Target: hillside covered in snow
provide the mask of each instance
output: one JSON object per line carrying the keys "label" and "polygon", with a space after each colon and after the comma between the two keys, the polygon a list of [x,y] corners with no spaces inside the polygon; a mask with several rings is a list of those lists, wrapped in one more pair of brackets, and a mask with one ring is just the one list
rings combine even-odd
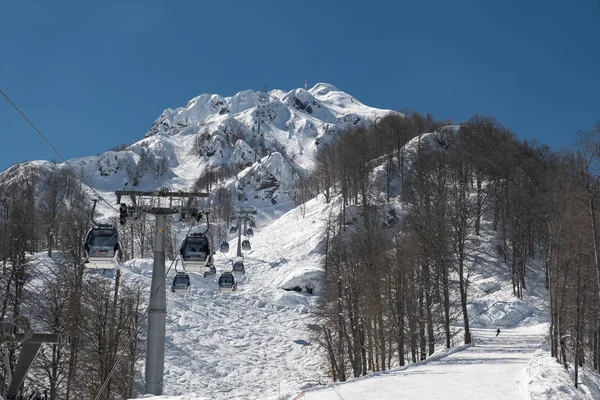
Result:
{"label": "hillside covered in snow", "polygon": [[[243,91],[229,97],[203,93],[179,108],[165,110],[139,142],[100,155],[74,159],[64,164],[36,161],[13,166],[0,174],[4,227],[11,227],[2,254],[21,255],[10,260],[4,287],[9,294],[12,282],[25,288],[14,295],[14,304],[37,316],[23,326],[78,332],[82,345],[61,359],[64,374],[79,351],[90,350],[69,378],[91,378],[75,390],[93,395],[113,365],[120,365],[95,340],[131,355],[127,369],[118,370],[134,384],[121,390],[132,396],[144,391],[145,314],[137,320],[135,309],[145,310],[151,292],[153,218],[130,219],[119,228],[123,247],[130,254],[120,265],[119,273],[80,269],[82,234],[89,225],[90,198],[98,197],[97,220],[116,223],[115,190],[204,190],[212,192],[200,205],[212,213],[208,234],[213,240],[216,277],[190,272],[190,289],[184,293],[167,292],[166,343],[164,379],[164,400],[239,399],[431,398],[459,397],[560,399],[597,399],[599,379],[588,363],[579,373],[573,362],[563,370],[548,353],[548,327],[570,361],[579,349],[564,343],[580,320],[568,320],[585,302],[564,292],[590,289],[585,284],[574,289],[562,264],[551,270],[546,228],[561,216],[543,196],[554,187],[540,171],[552,171],[544,151],[520,142],[493,120],[476,116],[466,124],[455,125],[416,113],[409,115],[371,108],[330,84],[319,83],[310,89]],[[241,250],[245,271],[231,295],[219,292],[218,275],[231,270],[238,250],[231,217],[223,199],[233,208],[254,207],[253,234],[242,235],[253,245]],[[81,327],[71,327],[72,311],[49,323],[37,312],[44,301],[62,296],[56,286],[71,297],[64,301],[80,310],[76,295],[103,323],[81,316]],[[178,248],[189,229],[175,219],[168,226],[166,288],[170,288],[179,267]],[[108,312],[111,292],[118,281],[127,290],[127,300],[110,302],[126,322],[113,340],[120,319]],[[558,321],[550,315],[549,291],[560,287],[565,316]],[[41,385],[51,380],[38,365],[31,382]],[[42,355],[47,369],[58,364],[45,349]],[[228,241],[230,251],[218,251],[220,241]],[[62,382],[54,388],[56,393],[67,390]],[[585,281],[577,269],[577,285]],[[581,382],[576,390],[569,381]],[[589,325],[584,331],[596,335]]]}

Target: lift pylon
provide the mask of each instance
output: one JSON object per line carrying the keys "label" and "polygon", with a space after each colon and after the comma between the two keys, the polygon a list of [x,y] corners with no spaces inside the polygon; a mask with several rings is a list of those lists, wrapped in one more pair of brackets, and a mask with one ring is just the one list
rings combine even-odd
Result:
{"label": "lift pylon", "polygon": [[69,345],[69,335],[38,333],[17,333],[16,326],[12,323],[0,323],[0,344],[9,343],[21,343],[19,356],[17,363],[12,373],[12,377],[6,398],[10,400],[16,399],[31,366],[35,360],[42,344],[46,343],[50,344]]}
{"label": "lift pylon", "polygon": [[238,242],[237,251],[237,257],[243,257],[242,250],[242,238],[241,240],[242,232],[241,227],[242,221],[244,227],[243,232],[246,233],[248,220],[249,221],[252,215],[256,215],[257,211],[255,207],[240,207],[235,213],[232,219],[237,221]]}
{"label": "lift pylon", "polygon": [[142,212],[154,215],[156,220],[155,229],[155,248],[148,317],[147,351],[145,373],[145,394],[162,395],[163,391],[164,364],[165,350],[166,312],[166,288],[164,280],[165,274],[165,244],[166,222],[168,215],[179,214],[183,213],[187,216],[198,212],[193,203],[196,198],[208,197],[208,193],[194,192],[174,192],[167,188],[162,188],[155,191],[115,191],[119,205],[123,196],[129,196],[133,204],[127,207],[137,215]]}

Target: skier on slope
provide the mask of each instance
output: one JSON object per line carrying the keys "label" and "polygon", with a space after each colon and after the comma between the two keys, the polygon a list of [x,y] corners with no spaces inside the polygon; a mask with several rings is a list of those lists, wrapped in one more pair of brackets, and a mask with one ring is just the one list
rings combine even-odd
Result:
{"label": "skier on slope", "polygon": [[496,332],[496,338],[498,336],[501,331],[499,327]]}

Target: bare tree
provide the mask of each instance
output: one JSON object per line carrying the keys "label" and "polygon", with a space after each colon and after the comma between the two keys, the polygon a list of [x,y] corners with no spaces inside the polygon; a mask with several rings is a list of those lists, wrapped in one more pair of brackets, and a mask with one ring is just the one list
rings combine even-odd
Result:
{"label": "bare tree", "polygon": [[597,224],[597,218],[598,202],[600,195],[600,122],[593,131],[586,133],[582,131],[579,135],[578,151],[576,155],[577,159],[578,173],[579,182],[585,191],[586,195],[586,203],[587,209],[590,215],[590,222],[592,230],[592,244],[594,251],[594,263],[596,267],[597,275],[597,282],[600,287],[600,250],[598,249],[600,237]]}

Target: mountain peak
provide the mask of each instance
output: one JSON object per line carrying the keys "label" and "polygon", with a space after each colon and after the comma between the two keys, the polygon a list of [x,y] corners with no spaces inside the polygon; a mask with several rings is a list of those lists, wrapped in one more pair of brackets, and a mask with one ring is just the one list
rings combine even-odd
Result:
{"label": "mountain peak", "polygon": [[[272,89],[268,91],[265,101],[261,101],[261,92],[247,89],[228,96],[212,93],[203,93],[191,99],[182,107],[165,109],[155,121],[143,139],[122,150],[71,160],[70,164],[83,171],[86,182],[97,189],[109,191],[129,187],[153,189],[157,187],[168,186],[177,190],[189,190],[199,178],[215,168],[225,175],[232,190],[238,190],[237,197],[274,201],[275,197],[291,195],[297,174],[305,173],[315,166],[315,155],[326,144],[345,131],[364,124],[368,125],[393,111],[371,108],[329,83],[319,82],[310,89],[298,88],[292,90]],[[249,174],[243,173],[248,168]]]}
{"label": "mountain peak", "polygon": [[319,82],[310,89],[309,92],[315,96],[320,95],[325,95],[329,93],[330,92],[340,91],[337,87],[331,84],[327,83]]}

